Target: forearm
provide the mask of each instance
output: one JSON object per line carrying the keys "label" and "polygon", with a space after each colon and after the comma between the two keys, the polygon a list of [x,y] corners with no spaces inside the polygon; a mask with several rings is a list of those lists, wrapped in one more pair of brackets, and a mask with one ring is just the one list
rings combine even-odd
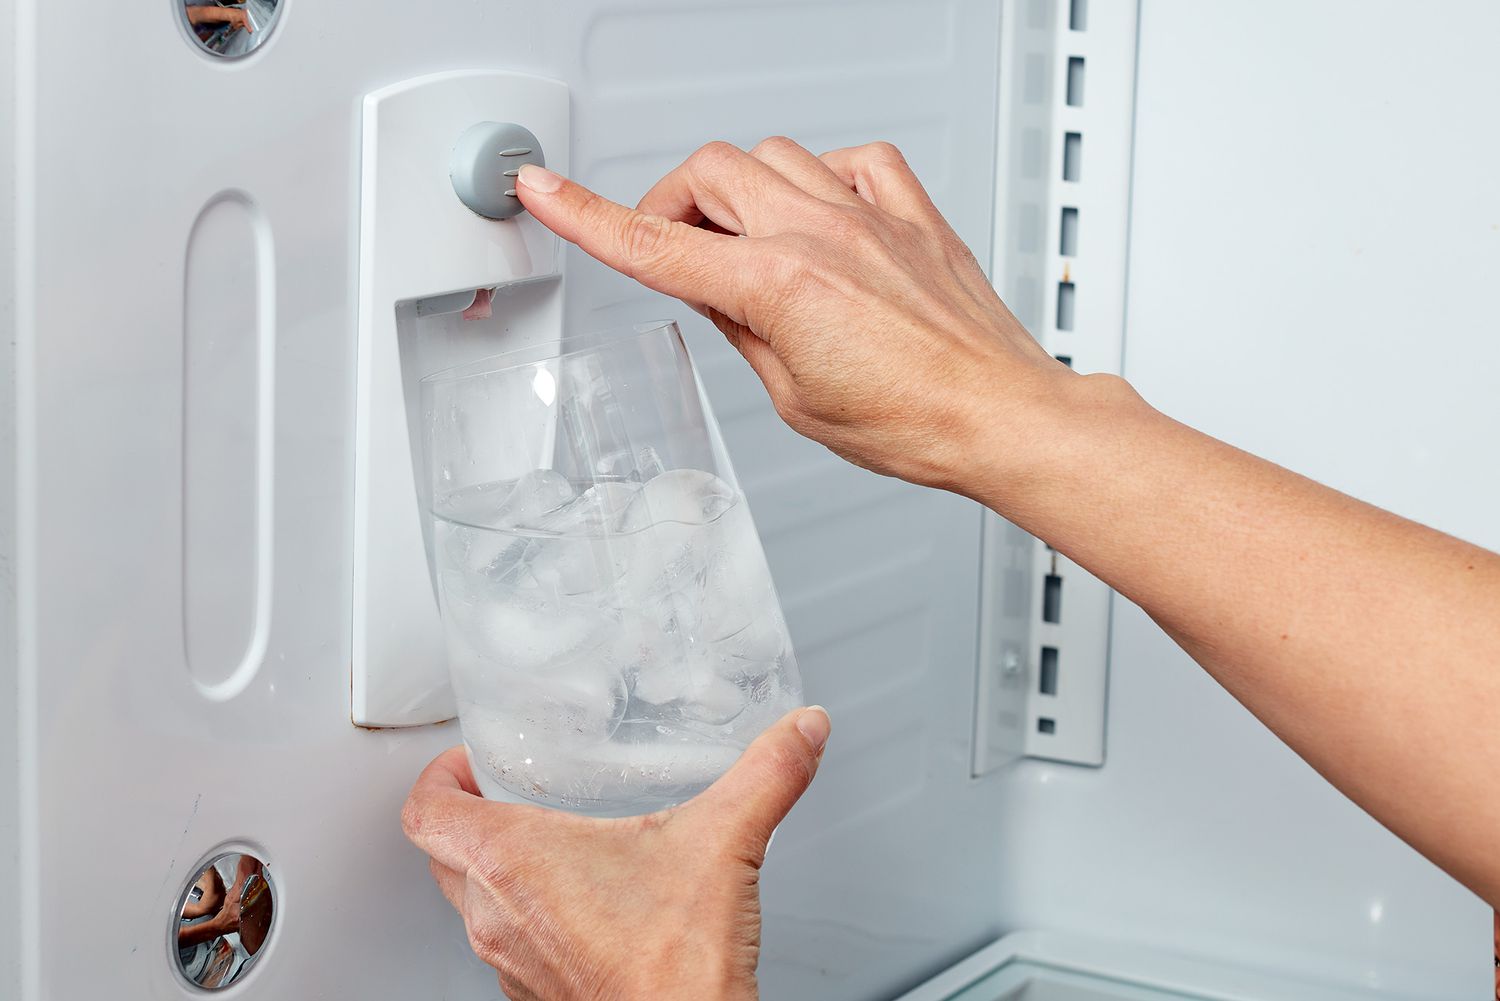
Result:
{"label": "forearm", "polygon": [[237,24],[241,23],[245,16],[243,10],[237,7],[205,6],[191,6],[186,8],[186,12],[189,23],[195,25],[228,23]]}
{"label": "forearm", "polygon": [[[1374,508],[1185,427],[1152,410],[1119,380],[1091,377],[1064,379],[1056,409],[1032,427],[1034,446],[974,482],[974,497],[1050,543],[1142,607],[1228,690],[1326,777],[1388,827],[1494,904],[1500,901],[1500,799],[1484,793],[1500,762],[1495,706],[1500,705],[1500,557]],[[1017,454],[1015,441],[985,444],[986,455]]]}
{"label": "forearm", "polygon": [[177,942],[178,948],[185,949],[206,942],[212,941],[225,935],[234,930],[215,918],[208,919],[179,929]]}

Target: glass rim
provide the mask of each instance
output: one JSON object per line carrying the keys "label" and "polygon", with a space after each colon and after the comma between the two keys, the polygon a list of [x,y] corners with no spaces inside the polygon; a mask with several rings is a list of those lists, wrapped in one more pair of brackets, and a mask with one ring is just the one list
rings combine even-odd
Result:
{"label": "glass rim", "polygon": [[681,336],[675,319],[656,319],[557,338],[518,347],[432,373],[420,379],[418,385],[423,388],[499,374],[542,362],[555,361],[613,347],[668,329]]}

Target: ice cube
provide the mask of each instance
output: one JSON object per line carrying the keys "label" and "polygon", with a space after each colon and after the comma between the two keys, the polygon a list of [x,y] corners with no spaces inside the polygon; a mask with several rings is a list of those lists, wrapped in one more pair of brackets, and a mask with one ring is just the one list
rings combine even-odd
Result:
{"label": "ice cube", "polygon": [[709,641],[717,640],[743,631],[763,609],[769,599],[774,607],[774,595],[769,593],[769,579],[763,568],[736,562],[727,551],[721,548],[708,554],[702,577],[699,596],[702,636]]}
{"label": "ice cube", "polygon": [[750,701],[746,691],[733,682],[712,672],[705,671],[693,678],[684,694],[680,708],[683,717],[691,721],[713,725],[727,725],[744,711]]}
{"label": "ice cube", "polygon": [[648,625],[640,631],[641,641],[638,646],[640,653],[630,676],[634,699],[656,706],[678,703],[691,693],[694,669],[703,674],[701,666],[693,664],[697,651],[679,635],[666,632],[660,623],[648,616],[643,616],[642,621]]}
{"label": "ice cube", "polygon": [[605,481],[592,486],[564,506],[549,514],[540,524],[548,531],[571,535],[598,535],[620,531],[625,512],[640,489],[639,484],[623,481]]}
{"label": "ice cube", "polygon": [[574,489],[567,479],[556,470],[538,469],[522,476],[502,492],[497,489],[484,493],[460,491],[444,503],[444,513],[458,520],[495,529],[536,528],[542,517],[573,500]]}
{"label": "ice cube", "polygon": [[667,657],[654,657],[641,661],[636,668],[632,688],[632,696],[641,702],[656,706],[665,706],[680,700],[689,692],[689,680],[679,660]]}
{"label": "ice cube", "polygon": [[593,486],[562,507],[538,520],[538,528],[557,535],[557,539],[536,539],[536,551],[531,558],[531,570],[540,584],[564,595],[598,594],[601,601],[612,603],[615,581],[629,571],[636,542],[618,533],[620,519],[639,485],[608,481]]}
{"label": "ice cube", "polygon": [[440,571],[460,577],[488,578],[495,579],[500,569],[518,561],[525,547],[525,540],[518,540],[514,537],[473,528],[467,525],[436,519],[434,527],[434,543],[438,552],[437,561]]}
{"label": "ice cube", "polygon": [[595,552],[596,541],[582,536],[560,536],[556,538],[533,538],[533,548],[530,552],[527,567],[546,599],[584,598],[605,590],[612,578],[607,562],[602,562],[607,554]]}
{"label": "ice cube", "polygon": [[588,608],[542,601],[542,596],[513,593],[508,600],[473,600],[449,594],[445,612],[457,631],[473,652],[503,669],[527,672],[544,671],[579,657],[600,644],[610,624],[602,612],[591,613]]}
{"label": "ice cube", "polygon": [[765,610],[737,633],[711,642],[716,667],[724,676],[734,677],[740,673],[761,673],[774,667],[787,650],[786,628],[779,613],[773,607]]}
{"label": "ice cube", "polygon": [[633,678],[647,665],[668,662],[668,645],[658,623],[649,616],[636,609],[621,609],[617,620],[596,652],[601,662]]}
{"label": "ice cube", "polygon": [[434,502],[434,507],[439,516],[463,523],[483,524],[487,516],[502,505],[515,489],[516,480],[501,480],[474,484],[441,492]]}
{"label": "ice cube", "polygon": [[721,655],[713,646],[699,643],[683,644],[668,642],[639,663],[632,677],[632,696],[636,701],[671,711],[667,715],[701,723],[725,724],[742,712],[749,698],[739,684],[746,676],[744,671],[732,672],[723,668],[717,663]]}
{"label": "ice cube", "polygon": [[645,609],[662,620],[667,630],[696,639],[700,630],[699,621],[706,570],[713,540],[707,526],[735,504],[736,498],[726,483],[709,473],[684,468],[665,473],[645,484],[627,508],[622,525],[636,549],[620,583],[621,600],[629,606]]}
{"label": "ice cube", "polygon": [[736,498],[734,491],[722,480],[708,472],[692,469],[675,469],[656,476],[642,487],[626,511],[623,527],[630,532],[670,523],[692,526],[708,524],[734,505]]}
{"label": "ice cube", "polygon": [[497,697],[523,707],[524,718],[537,734],[556,734],[569,740],[599,741],[609,739],[624,718],[628,700],[628,690],[623,674],[590,661],[577,663],[555,670],[518,679],[516,686],[497,692]]}

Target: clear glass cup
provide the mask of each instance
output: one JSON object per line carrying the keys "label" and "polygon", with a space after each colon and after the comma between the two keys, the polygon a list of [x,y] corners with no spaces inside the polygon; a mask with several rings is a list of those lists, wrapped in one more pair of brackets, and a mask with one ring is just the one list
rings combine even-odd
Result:
{"label": "clear glass cup", "polygon": [[721,775],[755,736],[801,700],[801,680],[762,548],[703,390],[675,322],[665,321],[522,349],[429,377],[421,383],[431,550],[462,734],[479,788],[489,798],[519,798],[605,816],[641,813],[684,801]]}

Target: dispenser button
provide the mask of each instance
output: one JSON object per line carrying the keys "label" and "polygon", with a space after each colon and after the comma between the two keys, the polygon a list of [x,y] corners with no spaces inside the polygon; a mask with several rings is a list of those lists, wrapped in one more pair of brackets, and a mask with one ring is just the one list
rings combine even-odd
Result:
{"label": "dispenser button", "polygon": [[531,131],[520,125],[512,123],[481,122],[469,127],[459,138],[451,154],[450,175],[455,192],[464,204],[479,215],[493,219],[508,219],[525,211],[515,191],[515,178],[523,164],[545,165],[539,141]]}

